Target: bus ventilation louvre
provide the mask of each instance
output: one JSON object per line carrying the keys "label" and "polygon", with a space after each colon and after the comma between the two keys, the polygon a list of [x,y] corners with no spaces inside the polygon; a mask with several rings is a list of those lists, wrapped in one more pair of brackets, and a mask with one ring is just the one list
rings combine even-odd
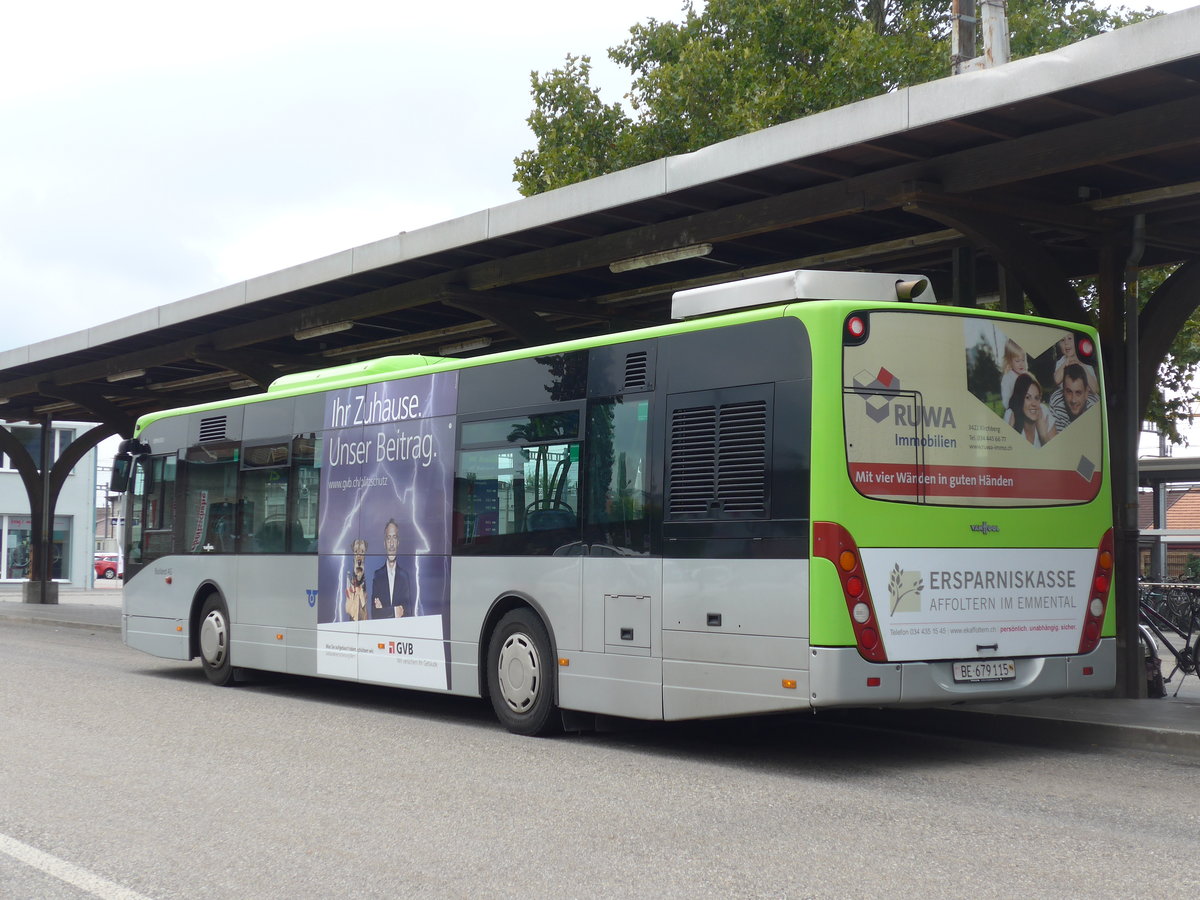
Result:
{"label": "bus ventilation louvre", "polygon": [[724,518],[734,516],[741,518],[765,517],[767,513],[767,428],[766,402],[760,401],[674,410],[672,417],[668,498],[668,516],[673,517]]}
{"label": "bus ventilation louvre", "polygon": [[828,522],[816,522],[813,527],[814,539],[813,555],[831,561],[838,574],[853,628],[859,653],[865,659],[872,662],[886,662],[887,659],[859,551],[855,541],[843,526]]}
{"label": "bus ventilation louvre", "polygon": [[646,390],[648,385],[648,359],[646,351],[628,353],[626,359],[624,385],[624,390]]}
{"label": "bus ventilation louvre", "polygon": [[225,415],[201,418],[199,429],[199,439],[200,443],[225,440],[227,433],[227,419]]}

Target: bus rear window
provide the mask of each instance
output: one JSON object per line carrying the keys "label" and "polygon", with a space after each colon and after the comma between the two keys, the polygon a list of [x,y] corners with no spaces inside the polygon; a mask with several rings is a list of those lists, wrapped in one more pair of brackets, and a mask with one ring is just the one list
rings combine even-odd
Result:
{"label": "bus rear window", "polygon": [[1099,493],[1103,455],[1103,431],[1099,365],[1094,340],[1087,333],[1052,325],[947,314],[879,310],[853,313],[855,328],[846,328],[843,396],[848,472],[854,486],[863,496],[890,501],[978,507],[1067,505],[1090,501]]}

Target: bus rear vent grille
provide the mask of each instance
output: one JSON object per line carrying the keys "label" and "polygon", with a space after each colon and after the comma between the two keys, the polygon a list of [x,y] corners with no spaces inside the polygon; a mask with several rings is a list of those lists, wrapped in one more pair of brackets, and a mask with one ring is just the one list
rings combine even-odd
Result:
{"label": "bus rear vent grille", "polygon": [[199,442],[205,442],[225,440],[227,433],[227,416],[221,415],[201,419],[199,430]]}
{"label": "bus rear vent grille", "polygon": [[670,460],[668,478],[668,517],[719,518],[734,515],[741,517],[764,517],[767,511],[767,418],[766,401],[758,401],[676,410],[672,414]]}
{"label": "bus rear vent grille", "polygon": [[629,390],[645,389],[648,384],[648,360],[646,351],[630,353],[626,357],[624,389]]}

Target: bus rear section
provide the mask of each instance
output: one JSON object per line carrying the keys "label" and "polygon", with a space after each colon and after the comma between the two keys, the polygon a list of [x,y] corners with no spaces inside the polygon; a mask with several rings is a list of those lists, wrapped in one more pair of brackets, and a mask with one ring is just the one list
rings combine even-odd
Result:
{"label": "bus rear section", "polygon": [[1102,691],[1115,685],[1115,624],[1110,605],[1113,541],[1099,362],[1094,333],[1078,325],[910,306],[881,309],[839,304],[826,327],[840,329],[842,391],[814,396],[814,419],[840,419],[844,441],[814,442],[814,467],[834,476],[813,479],[810,698],[813,707],[998,700]]}

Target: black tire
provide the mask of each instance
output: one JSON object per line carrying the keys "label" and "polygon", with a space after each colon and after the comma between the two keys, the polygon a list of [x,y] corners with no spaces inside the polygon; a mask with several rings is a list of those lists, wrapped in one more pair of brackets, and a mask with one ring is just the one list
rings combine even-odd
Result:
{"label": "black tire", "polygon": [[218,686],[228,686],[234,683],[234,674],[230,651],[230,620],[227,606],[222,596],[218,593],[213,593],[207,597],[201,609],[197,640],[197,645],[203,670],[209,681]]}
{"label": "black tire", "polygon": [[1194,646],[1184,646],[1179,653],[1178,666],[1183,675],[1188,675],[1197,674],[1200,667],[1200,638]]}
{"label": "black tire", "polygon": [[1146,626],[1142,625],[1139,628],[1139,644],[1144,657],[1147,689],[1147,698],[1160,699],[1166,696],[1165,682],[1162,674],[1161,661],[1156,641]]}
{"label": "black tire", "polygon": [[115,579],[117,574],[115,569],[106,569],[103,574],[104,579],[111,580]]}
{"label": "black tire", "polygon": [[559,731],[562,725],[554,701],[554,684],[553,673],[556,665],[547,632],[539,617],[528,608],[518,608],[504,615],[490,636],[487,657],[487,676],[489,697],[498,719],[511,733],[533,736],[547,735]]}

